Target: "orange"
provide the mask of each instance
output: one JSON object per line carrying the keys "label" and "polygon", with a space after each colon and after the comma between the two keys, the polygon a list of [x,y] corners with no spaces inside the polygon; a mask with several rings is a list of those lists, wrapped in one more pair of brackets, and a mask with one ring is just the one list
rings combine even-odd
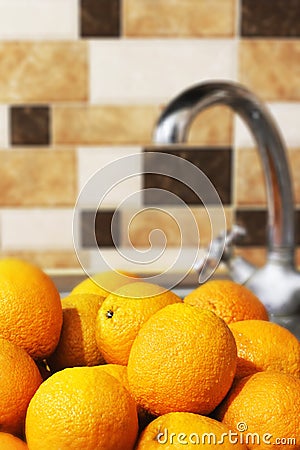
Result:
{"label": "orange", "polygon": [[0,261],[0,336],[15,343],[24,349],[35,359],[48,357],[54,350],[59,340],[62,323],[62,308],[59,294],[51,279],[41,270],[37,267],[26,262],[16,259],[4,259]]}
{"label": "orange", "polygon": [[[300,379],[293,376],[293,375],[269,371],[271,372],[259,372],[239,380],[235,384],[224,401],[216,411],[216,417],[229,426],[240,431],[246,430],[245,435],[248,434],[248,442],[244,441],[249,449],[268,449],[272,448],[290,450],[299,450],[300,440]],[[288,440],[293,438],[295,442]],[[252,433],[256,433],[255,437]]]}
{"label": "orange", "polygon": [[244,286],[229,280],[211,280],[200,286],[194,290],[185,297],[184,302],[189,304],[198,306],[212,311],[220,317],[227,323],[235,322],[248,319],[255,319],[268,320],[268,314],[265,307],[261,302],[249,289]]}
{"label": "orange", "polygon": [[232,383],[235,373],[237,356],[236,351],[236,345],[232,334],[225,322],[213,313],[184,303],[177,303],[165,307],[149,318],[140,330],[133,344],[130,354],[127,370],[130,389],[137,403],[153,414],[160,415],[170,412],[178,411],[208,414],[220,403],[227,393]]}
{"label": "orange", "polygon": [[171,291],[167,291],[160,286],[154,284],[143,282],[135,282],[124,286],[108,296],[103,303],[98,313],[96,329],[96,337],[99,348],[105,359],[109,363],[121,364],[126,365],[128,361],[130,351],[134,340],[143,324],[156,312],[167,305],[183,301],[178,296]]}
{"label": "orange", "polygon": [[136,450],[151,450],[160,449],[173,450],[185,448],[190,449],[198,448],[222,450],[248,450],[245,445],[237,442],[236,444],[231,443],[226,434],[229,434],[230,430],[227,426],[213,419],[203,416],[191,413],[183,412],[172,412],[157,418],[148,425],[141,435],[137,443]]}
{"label": "orange", "polygon": [[95,335],[96,329],[96,319],[98,311],[105,298],[94,294],[78,294],[76,295],[71,295],[62,299],[63,315],[63,324],[59,342],[54,352],[48,361],[50,368],[56,371],[69,367],[80,366],[94,366],[105,362],[98,348]]}
{"label": "orange", "polygon": [[[98,369],[101,369],[115,377],[126,389],[130,392],[127,373],[127,367],[123,365],[113,364],[104,364],[106,365],[98,366]],[[139,425],[139,429],[143,429],[152,419],[153,421],[153,416],[148,413],[142,408],[137,405],[137,409]]]}
{"label": "orange", "polygon": [[16,437],[11,434],[3,432],[0,432],[0,449],[3,450],[28,450],[28,448],[27,444],[20,439]]}
{"label": "orange", "polygon": [[132,450],[137,436],[138,426],[136,407],[135,403],[129,393],[116,378],[95,367],[77,367],[65,369],[56,373],[42,384],[32,399],[28,408],[26,419],[26,436],[29,450],[52,450],[56,449],[65,450]]}
{"label": "orange", "polygon": [[105,272],[101,272],[96,274],[91,277],[84,280],[74,287],[71,294],[87,293],[99,295],[105,297],[120,287],[134,281],[139,277],[135,274],[123,271],[107,271]]}
{"label": "orange", "polygon": [[29,355],[22,349],[16,345],[4,339],[0,339],[0,365],[1,369],[0,376],[1,381],[0,386],[0,417],[1,431],[19,435],[23,435],[26,411],[29,403],[36,390],[42,382],[41,376],[35,363]]}
{"label": "orange", "polygon": [[264,371],[268,370],[280,372],[290,373],[300,378],[300,343],[296,337],[288,330],[277,324],[260,320],[246,320],[230,324],[229,326],[236,340],[238,355],[236,378],[244,377],[259,371]]}

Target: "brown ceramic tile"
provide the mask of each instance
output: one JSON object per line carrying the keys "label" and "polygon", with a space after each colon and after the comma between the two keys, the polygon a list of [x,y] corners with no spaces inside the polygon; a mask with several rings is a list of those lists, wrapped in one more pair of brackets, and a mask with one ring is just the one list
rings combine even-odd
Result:
{"label": "brown ceramic tile", "polygon": [[81,41],[33,42],[23,41],[25,42],[0,42],[1,73],[0,82],[0,103],[42,103],[72,101],[85,101],[88,97],[87,43]]}
{"label": "brown ceramic tile", "polygon": [[134,37],[177,37],[181,36],[194,37],[232,36],[234,34],[235,14],[235,0],[172,0],[124,0],[124,35]]}
{"label": "brown ceramic tile", "polygon": [[[266,192],[262,166],[259,157],[257,150],[253,148],[254,149],[239,149],[237,152],[237,168],[235,182],[236,201],[238,205],[266,205]],[[294,149],[288,150],[287,155],[291,172],[294,194],[296,203],[300,205],[300,181],[299,177],[300,169],[300,149]]]}
{"label": "brown ceramic tile", "polygon": [[251,37],[274,37],[278,36],[285,37],[300,37],[300,4],[299,0],[241,0],[242,5],[241,32],[242,36]]}
{"label": "brown ceramic tile", "polygon": [[[103,247],[114,247],[118,245],[120,241],[119,222],[118,217],[112,222],[114,214],[114,210],[100,211],[95,212],[95,211],[86,210],[81,212],[81,246],[86,249],[88,248]],[[113,231],[111,228],[113,223]]]}
{"label": "brown ceramic tile", "polygon": [[[247,235],[243,238],[239,244],[241,246],[266,246],[267,242],[267,210],[236,210],[236,222],[240,225],[245,227],[247,231]],[[300,211],[295,211],[295,239],[296,245],[300,245]]]}
{"label": "brown ceramic tile", "polygon": [[12,145],[20,146],[33,145],[50,145],[50,114],[48,106],[13,106],[10,111],[11,137],[11,141]]}
{"label": "brown ceramic tile", "polygon": [[[37,265],[43,269],[73,269],[77,270],[81,268],[80,264],[77,257],[77,254],[73,251],[48,250],[44,251],[27,251],[21,250],[9,251],[3,250],[5,251],[1,251],[1,257],[9,257],[20,258],[29,262]],[[80,260],[87,268],[89,263],[89,259],[88,254],[84,252],[80,252]]]}
{"label": "brown ceramic tile", "polygon": [[[213,184],[219,195],[223,204],[227,205],[231,203],[231,149],[227,148],[218,149],[216,148],[180,148],[174,149],[156,148],[156,150],[171,154],[187,160],[203,171]],[[165,170],[162,165],[161,158],[153,153],[153,149],[145,149],[144,182],[144,188],[156,188],[160,190],[156,192],[150,191],[144,191],[144,199],[146,204],[154,204],[169,203],[172,201],[167,192],[170,192],[176,195],[187,204],[199,205],[201,202],[196,193],[191,190],[188,185],[167,176],[156,174],[155,170]],[[180,174],[182,170],[180,167],[180,161],[178,158],[178,166],[174,166],[175,174]]]}
{"label": "brown ceramic tile", "polygon": [[1,151],[0,160],[0,206],[73,206],[76,200],[77,191],[76,182],[76,166],[75,151],[71,150],[58,150],[42,148],[36,149],[25,148],[12,151]]}
{"label": "brown ceramic tile", "polygon": [[245,40],[240,42],[239,47],[239,81],[247,86],[265,100],[276,100],[295,101],[300,100],[300,40]]}
{"label": "brown ceramic tile", "polygon": [[84,106],[64,107],[56,106],[53,110],[53,130],[54,135],[53,139],[55,144],[79,144],[86,145],[109,144],[131,144],[129,145],[151,143],[152,130],[159,114],[159,108],[155,106]]}
{"label": "brown ceramic tile", "polygon": [[236,210],[236,218],[235,220],[237,224],[243,226],[246,230],[246,236],[241,239],[239,243],[240,246],[265,246],[267,243],[267,215],[266,210]]}
{"label": "brown ceramic tile", "polygon": [[120,0],[81,0],[80,4],[81,26],[81,36],[86,37],[114,37],[120,35]]}

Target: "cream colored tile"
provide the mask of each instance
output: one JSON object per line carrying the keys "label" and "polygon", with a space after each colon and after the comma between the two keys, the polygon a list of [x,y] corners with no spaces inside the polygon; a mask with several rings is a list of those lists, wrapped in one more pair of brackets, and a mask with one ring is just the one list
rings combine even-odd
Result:
{"label": "cream colored tile", "polygon": [[90,97],[93,104],[116,104],[125,103],[154,104],[168,101],[177,94],[191,85],[210,79],[235,79],[235,66],[236,46],[234,40],[226,39],[160,39],[135,39],[113,40],[106,40],[90,41],[91,75]]}
{"label": "cream colored tile", "polygon": [[[119,206],[127,208],[128,204],[139,206],[142,202],[142,194],[139,192],[142,188],[142,170],[141,147],[80,147],[78,150],[78,174],[79,190],[82,191],[93,175],[95,180],[99,180],[99,189],[92,189],[91,193],[88,197],[88,206],[98,207],[100,200],[102,206],[114,208]],[[111,166],[119,181],[119,183],[111,187],[110,191],[106,193],[105,197],[102,200],[99,193],[102,180],[108,177],[107,169],[111,170]],[[128,163],[130,167],[131,174],[139,174],[129,178],[125,178],[124,164],[128,169]],[[137,155],[137,158],[131,158],[131,155]],[[119,204],[124,201],[126,206]]]}
{"label": "cream colored tile", "polygon": [[[73,269],[76,271],[81,268],[80,264],[78,261],[75,251],[71,250],[50,250],[52,249],[38,251],[32,250],[21,250],[10,250],[2,251],[1,254],[2,257],[11,257],[20,258],[32,263],[36,264],[43,269],[47,270],[48,269],[67,269],[66,277],[69,273],[69,269]],[[80,256],[82,262],[83,260],[88,267],[89,264],[89,254],[82,252]]]}
{"label": "cream colored tile", "polygon": [[0,206],[73,206],[76,199],[76,167],[75,152],[72,150],[65,150],[31,149],[27,148],[10,151],[4,151],[0,152]]}
{"label": "cream colored tile", "polygon": [[239,80],[259,95],[266,100],[298,101],[300,98],[300,41],[291,39],[285,40],[266,39],[264,40],[242,40],[239,45]]}
{"label": "cream colored tile", "polygon": [[5,250],[43,250],[48,249],[55,250],[62,250],[73,249],[72,227],[73,215],[73,209],[45,209],[6,209],[2,211],[2,248]]}
{"label": "cream colored tile", "polygon": [[235,0],[158,0],[154,1],[144,0],[125,0],[124,9],[124,32],[125,36],[136,37],[175,37],[182,36],[193,37],[232,36],[234,32],[235,16]]}
{"label": "cream colored tile", "polygon": [[[258,152],[253,149],[240,149],[237,153],[237,169],[235,183],[235,189],[236,201],[238,205],[266,205],[266,193],[265,184],[262,166],[259,157]],[[292,149],[287,152],[287,156],[291,173],[294,193],[296,203],[300,205],[300,181],[299,177],[300,169],[300,149]]]}
{"label": "cream colored tile", "polygon": [[76,39],[78,36],[78,0],[10,0],[0,0],[0,40],[20,40],[33,39],[37,40],[46,39]]}
{"label": "cream colored tile", "polygon": [[155,123],[158,118],[160,111],[159,107],[153,106],[122,106],[77,106],[72,107],[58,106],[54,107],[53,112],[53,139],[55,144],[80,145],[141,145],[151,143],[152,137],[152,132]]}
{"label": "cream colored tile", "polygon": [[85,101],[88,97],[88,77],[87,46],[86,42],[80,41],[69,42],[65,41],[58,42],[4,42],[0,43],[1,74],[0,81],[0,101],[4,103],[44,102]]}
{"label": "cream colored tile", "polygon": [[[273,103],[267,103],[266,105],[274,119],[277,126],[280,131],[284,141],[288,147],[300,147],[299,119],[300,115],[300,102],[294,102],[293,103],[283,102]],[[235,145],[241,148],[242,147],[248,148],[252,146],[256,146],[255,142],[247,126],[240,118],[236,116],[235,125]]]}
{"label": "cream colored tile", "polygon": [[9,144],[9,119],[8,106],[6,105],[0,105],[0,148],[4,148],[2,149],[8,148]]}

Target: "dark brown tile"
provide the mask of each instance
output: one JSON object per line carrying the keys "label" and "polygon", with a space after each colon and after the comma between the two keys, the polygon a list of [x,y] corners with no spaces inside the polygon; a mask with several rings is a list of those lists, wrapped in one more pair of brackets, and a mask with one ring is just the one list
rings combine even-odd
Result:
{"label": "dark brown tile", "polygon": [[300,0],[241,0],[242,5],[241,30],[242,36],[249,37],[296,37],[300,36]]}
{"label": "dark brown tile", "polygon": [[[95,216],[95,211],[86,210],[81,212],[81,242],[82,248],[110,247],[118,246],[120,241],[120,235],[118,213],[113,222],[112,221],[115,211],[111,210],[103,211],[97,211]],[[113,230],[112,227],[112,222],[113,224]]]}
{"label": "dark brown tile", "polygon": [[[247,246],[267,246],[267,210],[236,210],[236,223],[245,227],[247,233],[245,237],[238,243],[240,247]],[[295,239],[296,245],[300,245],[300,211],[296,211],[295,216]]]}
{"label": "dark brown tile", "polygon": [[81,27],[81,37],[116,37],[120,36],[120,0],[81,0],[80,5]]}
{"label": "dark brown tile", "polygon": [[[182,158],[190,162],[204,173],[209,179],[214,186],[221,199],[222,203],[227,205],[231,203],[231,168],[232,150],[229,148],[191,148],[163,149],[155,148],[155,152],[151,148],[145,149],[144,170],[144,188],[155,188],[159,190],[155,191],[152,190],[144,192],[144,200],[146,204],[168,204],[179,203],[176,199],[173,201],[168,192],[175,194],[180,199],[187,204],[200,205],[202,204],[200,197],[190,187],[193,183],[201,188],[201,179],[196,178],[189,173],[184,174],[180,158]],[[159,174],[170,169],[170,162],[162,162],[158,152],[156,151],[174,155],[179,157],[175,164],[172,160],[171,169],[175,175],[174,178]],[[216,203],[209,193],[205,191],[206,204],[212,204]],[[178,175],[183,177],[189,181],[183,183],[177,179]]]}
{"label": "dark brown tile", "polygon": [[13,106],[10,111],[11,133],[11,141],[12,145],[21,146],[46,146],[50,144],[50,114],[49,107],[45,106]]}

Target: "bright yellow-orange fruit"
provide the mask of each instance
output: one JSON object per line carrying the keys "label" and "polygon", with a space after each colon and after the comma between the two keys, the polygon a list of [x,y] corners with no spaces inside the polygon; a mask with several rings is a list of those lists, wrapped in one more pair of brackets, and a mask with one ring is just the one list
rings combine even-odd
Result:
{"label": "bright yellow-orange fruit", "polygon": [[184,303],[177,303],[165,307],[149,318],[140,330],[133,344],[130,354],[127,370],[130,389],[138,404],[153,414],[160,415],[170,412],[178,411],[208,414],[220,403],[227,393],[232,383],[235,374],[237,357],[234,337],[225,322],[213,313]]}
{"label": "bright yellow-orange fruit", "polygon": [[224,401],[216,411],[216,417],[233,429],[241,431],[241,423],[245,432],[250,436],[246,446],[251,450],[254,449],[266,450],[272,448],[290,450],[299,450],[300,436],[300,379],[293,376],[293,375],[269,371],[271,372],[259,372],[241,379],[235,383],[233,387]]}
{"label": "bright yellow-orange fruit", "polygon": [[268,320],[268,314],[265,307],[262,303],[249,289],[244,286],[229,280],[210,280],[197,288],[190,293],[184,298],[184,302],[205,309],[211,310],[220,317],[228,324],[234,322],[250,319]]}
{"label": "bright yellow-orange fruit", "polygon": [[97,346],[96,337],[96,318],[100,307],[105,298],[94,294],[74,294],[62,299],[63,315],[63,324],[59,342],[54,353],[51,356],[48,361],[50,368],[56,371],[69,367],[84,366],[93,366],[101,364],[105,362],[103,357]]}
{"label": "bright yellow-orange fruit", "polygon": [[121,364],[126,365],[128,361],[130,351],[134,340],[143,324],[156,312],[167,305],[175,303],[182,302],[181,298],[171,291],[167,291],[160,286],[154,284],[143,282],[135,282],[119,288],[116,292],[109,295],[103,303],[98,313],[96,329],[96,337],[99,349],[108,363]]}
{"label": "bright yellow-orange fruit", "polygon": [[1,431],[14,434],[21,436],[24,431],[25,416],[28,405],[32,397],[42,382],[42,378],[35,363],[29,355],[22,349],[16,345],[4,339],[0,339],[0,381],[0,417]]}
{"label": "bright yellow-orange fruit", "polygon": [[0,432],[0,449],[3,450],[28,450],[28,447],[26,443],[20,439],[11,434],[3,432]]}
{"label": "bright yellow-orange fruit", "polygon": [[59,294],[52,280],[41,270],[37,267],[24,261],[16,259],[4,259],[0,261],[0,337],[4,338],[15,343],[27,351],[29,355],[35,359],[40,358],[47,358],[54,350],[58,342],[62,325],[62,308]]}
{"label": "bright yellow-orange fruit", "polygon": [[150,423],[145,429],[139,438],[136,448],[136,450],[151,450],[160,449],[173,450],[185,448],[190,449],[196,448],[223,450],[247,450],[246,446],[238,442],[234,444],[227,438],[230,431],[229,427],[211,418],[192,413],[182,412],[172,412],[159,417]]}
{"label": "bright yellow-orange fruit", "polygon": [[[123,365],[113,364],[105,364],[97,367],[102,370],[108,373],[113,376],[130,392],[127,373],[127,367]],[[148,413],[143,408],[136,404],[137,409],[139,425],[139,429],[143,429],[154,417]]]}
{"label": "bright yellow-orange fruit", "polygon": [[127,373],[127,367],[123,365],[113,364],[105,364],[101,366],[98,366],[98,369],[102,370],[109,374],[113,376],[130,392]]}
{"label": "bright yellow-orange fruit", "polygon": [[95,367],[76,367],[65,369],[56,373],[42,384],[32,399],[29,405],[26,418],[26,439],[30,450],[52,450],[56,449],[65,450],[132,450],[137,436],[138,426],[136,406],[134,401],[128,392],[115,377]]}
{"label": "bright yellow-orange fruit", "polygon": [[98,295],[103,297],[107,297],[111,293],[115,291],[122,286],[135,281],[139,276],[125,271],[107,271],[105,272],[101,272],[94,275],[90,278],[85,279],[76,286],[72,290],[71,294],[77,294],[88,293]]}
{"label": "bright yellow-orange fruit", "polygon": [[244,377],[259,371],[268,371],[268,370],[280,372],[290,373],[300,378],[300,342],[291,332],[279,325],[274,323],[260,320],[246,320],[230,324],[229,326],[235,338],[237,346],[238,356],[236,376],[238,378]]}

